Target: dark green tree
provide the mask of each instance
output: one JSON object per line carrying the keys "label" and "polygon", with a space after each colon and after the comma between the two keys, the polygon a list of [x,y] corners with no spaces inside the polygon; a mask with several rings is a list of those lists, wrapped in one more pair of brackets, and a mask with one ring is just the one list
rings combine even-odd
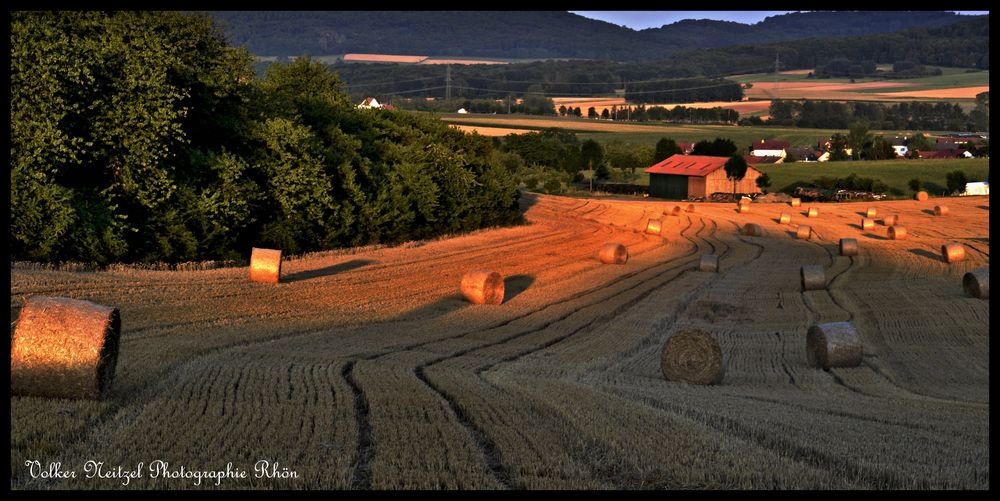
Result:
{"label": "dark green tree", "polygon": [[599,116],[596,111],[595,107],[589,107],[587,111],[587,117],[591,119],[595,119]]}
{"label": "dark green tree", "polygon": [[730,157],[730,159],[725,163],[724,168],[727,175],[727,178],[733,182],[733,196],[735,201],[736,195],[736,183],[745,177],[748,167],[747,163],[743,156],[738,154]]}
{"label": "dark green tree", "polygon": [[908,186],[910,190],[916,193],[916,192],[920,191],[922,183],[921,182],[918,178],[914,178],[908,181]]}
{"label": "dark green tree", "polygon": [[771,186],[771,181],[769,175],[766,173],[762,173],[755,181],[757,187],[766,193],[767,189]]}
{"label": "dark green tree", "polygon": [[852,150],[851,155],[854,160],[858,160],[862,158],[862,152],[866,145],[872,141],[872,137],[866,122],[854,122],[849,125],[849,131],[847,137],[847,146]]}
{"label": "dark green tree", "polygon": [[838,133],[831,136],[831,144],[829,149],[830,155],[829,161],[842,161],[850,158],[846,151],[849,146],[847,137]]}
{"label": "dark green tree", "polygon": [[606,163],[601,163],[597,168],[595,172],[595,179],[604,181],[609,179],[611,175],[611,171]]}
{"label": "dark green tree", "polygon": [[692,152],[693,155],[721,156],[733,156],[739,150],[732,140],[726,139],[720,137],[712,141],[705,140],[697,142],[694,146]]}
{"label": "dark green tree", "polygon": [[969,181],[967,175],[961,170],[955,170],[946,174],[946,183],[949,193],[960,193],[965,191],[965,186]]}
{"label": "dark green tree", "polygon": [[589,170],[602,164],[604,157],[604,148],[597,142],[592,139],[588,139],[581,144],[580,151],[580,163],[579,168]]}
{"label": "dark green tree", "polygon": [[669,138],[663,137],[656,144],[652,161],[653,164],[657,163],[673,155],[682,153],[681,149],[673,139]]}

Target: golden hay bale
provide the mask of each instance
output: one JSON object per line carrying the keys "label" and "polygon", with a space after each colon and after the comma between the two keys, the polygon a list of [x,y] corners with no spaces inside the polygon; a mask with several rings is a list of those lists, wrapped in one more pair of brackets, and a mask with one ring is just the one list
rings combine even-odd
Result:
{"label": "golden hay bale", "polygon": [[709,254],[705,254],[701,256],[698,269],[703,272],[717,272],[719,264],[719,258],[717,255]]}
{"label": "golden hay bale", "polygon": [[818,217],[819,213],[818,208],[814,207],[810,207],[807,213],[807,217],[812,218]]}
{"label": "golden hay bale", "polygon": [[682,208],[679,206],[674,206],[671,211],[671,215],[676,216],[680,216],[682,212]]}
{"label": "golden hay bale", "polygon": [[741,197],[739,201],[738,202],[739,205],[749,205],[753,202],[750,198],[746,197]]}
{"label": "golden hay bale", "polygon": [[690,328],[677,331],[671,334],[665,343],[661,353],[661,370],[667,380],[706,385],[721,383],[725,372],[725,365],[720,346],[713,336],[703,330]]}
{"label": "golden hay bale", "polygon": [[738,206],[738,213],[749,213],[750,211],[750,205],[746,204],[742,204]]}
{"label": "golden hay bale", "polygon": [[692,213],[693,213],[697,210],[696,209],[694,204],[689,204],[687,207],[687,212]]}
{"label": "golden hay bale", "polygon": [[889,227],[894,226],[898,223],[899,219],[899,215],[891,215],[883,218],[883,223],[884,225]]}
{"label": "golden hay bale", "polygon": [[782,212],[779,217],[779,224],[789,224],[790,222],[790,215],[784,212]]}
{"label": "golden hay bale", "polygon": [[661,227],[662,227],[660,219],[649,219],[647,225],[646,229],[646,233],[659,235],[661,232]]}
{"label": "golden hay bale", "polygon": [[498,272],[487,270],[477,270],[466,273],[462,278],[460,288],[462,294],[468,301],[474,304],[491,304],[496,305],[501,304],[504,298],[504,281],[502,276]]}
{"label": "golden hay bale", "polygon": [[891,226],[888,230],[888,237],[893,240],[901,240],[907,238],[907,232],[905,228],[900,226]]}
{"label": "golden hay bale", "polygon": [[800,239],[809,240],[811,233],[811,227],[807,225],[799,225],[796,232],[796,238]]}
{"label": "golden hay bale", "polygon": [[926,191],[921,191],[917,193],[916,192],[915,199],[919,201],[924,201],[928,200],[928,195]]}
{"label": "golden hay bale", "polygon": [[803,265],[801,268],[801,283],[803,291],[816,290],[822,290],[826,288],[825,272],[822,265]]}
{"label": "golden hay bale", "polygon": [[863,217],[861,221],[861,226],[862,230],[869,230],[873,228],[874,228],[874,220],[867,217]]}
{"label": "golden hay bale", "polygon": [[947,206],[943,206],[939,205],[934,207],[934,214],[937,216],[944,216],[948,214],[949,210]]}
{"label": "golden hay bale", "polygon": [[841,238],[839,246],[840,250],[840,254],[844,256],[853,256],[858,254],[858,243],[856,239],[852,238]]}
{"label": "golden hay bale", "polygon": [[83,300],[59,297],[31,296],[21,309],[11,343],[11,395],[99,399],[105,396],[114,378],[120,340],[120,317],[118,309]]}
{"label": "golden hay bale", "polygon": [[746,223],[743,228],[743,234],[750,236],[764,236],[764,232],[763,228],[759,225],[754,223]]}
{"label": "golden hay bale", "polygon": [[963,277],[963,287],[965,291],[969,296],[982,299],[989,299],[989,268],[980,268],[966,273]]}
{"label": "golden hay bale", "polygon": [[941,249],[943,260],[948,263],[952,263],[965,260],[966,254],[964,246],[959,243],[951,243],[942,245]]}
{"label": "golden hay bale", "polygon": [[792,198],[791,201],[791,207],[799,207],[801,204],[801,199],[799,198]]}
{"label": "golden hay bale", "polygon": [[618,243],[605,243],[600,249],[599,254],[599,258],[602,263],[609,264],[625,264],[628,260],[629,255],[625,245]]}
{"label": "golden hay bale", "polygon": [[280,279],[281,269],[282,263],[280,250],[257,248],[252,248],[250,264],[250,281],[272,283],[278,283]]}
{"label": "golden hay bale", "polygon": [[857,331],[850,322],[834,322],[830,323],[817,324],[810,327],[807,332],[807,359],[810,366],[826,369],[836,367],[855,367],[861,365],[863,358],[863,347]]}
{"label": "golden hay bale", "polygon": [[872,207],[868,207],[866,211],[866,217],[869,218],[875,218],[877,213],[876,209]]}

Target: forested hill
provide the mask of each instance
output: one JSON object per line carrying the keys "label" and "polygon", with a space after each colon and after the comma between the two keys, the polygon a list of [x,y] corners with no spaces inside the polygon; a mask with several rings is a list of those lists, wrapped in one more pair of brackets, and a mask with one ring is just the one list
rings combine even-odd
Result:
{"label": "forested hill", "polygon": [[232,45],[244,45],[253,53],[260,56],[328,55],[350,53],[369,53],[508,58],[580,58],[624,61],[659,60],[681,50],[764,43],[805,38],[876,34],[916,27],[938,27],[969,17],[943,12],[808,12],[772,16],[754,25],[718,21],[688,20],[657,28],[639,31],[561,11],[226,11],[208,13],[221,22]]}

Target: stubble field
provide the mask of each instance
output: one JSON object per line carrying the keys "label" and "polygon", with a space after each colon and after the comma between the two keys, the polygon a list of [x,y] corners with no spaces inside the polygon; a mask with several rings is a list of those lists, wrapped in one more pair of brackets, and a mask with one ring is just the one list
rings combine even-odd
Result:
{"label": "stubble field", "polygon": [[[246,268],[179,272],[124,270],[97,273],[45,271],[12,265],[11,321],[29,295],[44,294],[86,299],[121,308],[122,334],[117,377],[109,398],[101,402],[11,397],[11,488],[120,488],[120,479],[32,479],[23,463],[32,459],[77,467],[90,459],[126,466],[156,460],[208,471],[268,459],[297,471],[299,478],[222,481],[223,488],[734,488],[989,488],[989,303],[963,294],[961,275],[989,263],[988,197],[821,205],[811,241],[792,238],[808,205],[755,204],[750,214],[737,214],[730,204],[697,204],[696,212],[664,217],[672,202],[586,200],[525,194],[521,203],[530,224],[390,248],[365,248],[306,256],[285,262],[283,284],[248,283]],[[714,333],[730,362],[722,385],[705,387],[665,381],[659,369],[660,349],[671,330],[696,326]],[[865,354],[861,367],[818,370],[806,365],[805,332],[812,323],[851,320],[860,332]],[[470,306],[457,292],[462,274],[483,267],[506,276],[507,299],[499,306]],[[911,239],[888,241],[884,225],[862,233],[859,219],[869,205],[881,215],[898,214]],[[824,265],[829,290],[801,292],[798,274],[801,264]],[[631,257],[626,265],[603,265],[595,258],[599,247],[609,240],[627,245]],[[941,244],[953,241],[965,244],[969,260],[946,265],[938,255]],[[191,481],[138,478],[128,488],[195,488]],[[838,238],[856,237],[862,249],[857,257],[838,256]],[[702,253],[720,255],[719,274],[695,271]],[[736,231],[743,222],[759,223],[768,234],[751,238]],[[643,233],[649,218],[665,219],[662,236]],[[952,208],[947,217],[927,213],[938,202]],[[790,226],[775,223],[782,211],[793,214]]]}

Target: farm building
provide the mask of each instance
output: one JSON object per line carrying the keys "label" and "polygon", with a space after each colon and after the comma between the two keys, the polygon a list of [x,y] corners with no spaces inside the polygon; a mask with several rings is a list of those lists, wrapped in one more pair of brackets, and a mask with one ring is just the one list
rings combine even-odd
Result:
{"label": "farm building", "polygon": [[972,195],[989,195],[989,186],[988,182],[970,182],[966,183],[965,190],[962,194],[967,196]]}
{"label": "farm building", "polygon": [[357,106],[357,108],[362,109],[374,109],[381,108],[381,104],[373,97],[367,97],[362,103]]}
{"label": "farm building", "polygon": [[[733,192],[733,183],[727,179],[724,166],[730,157],[723,157],[688,155],[674,155],[644,170],[650,175],[649,190],[650,196],[664,198],[678,199],[706,197],[716,192]],[[745,177],[736,184],[736,192],[741,193],[756,193],[760,191],[755,182],[762,172],[748,165]]]}
{"label": "farm building", "polygon": [[791,147],[791,143],[789,141],[781,140],[767,140],[761,139],[761,140],[753,143],[750,147],[751,153],[753,156],[764,157],[779,157],[784,158],[786,155],[786,149]]}

